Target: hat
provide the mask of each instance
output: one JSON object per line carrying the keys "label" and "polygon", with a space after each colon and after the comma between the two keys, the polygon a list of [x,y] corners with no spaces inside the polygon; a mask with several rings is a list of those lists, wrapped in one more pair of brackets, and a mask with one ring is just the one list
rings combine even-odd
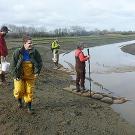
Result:
{"label": "hat", "polygon": [[7,26],[2,26],[0,31],[5,32],[6,32],[10,31]]}

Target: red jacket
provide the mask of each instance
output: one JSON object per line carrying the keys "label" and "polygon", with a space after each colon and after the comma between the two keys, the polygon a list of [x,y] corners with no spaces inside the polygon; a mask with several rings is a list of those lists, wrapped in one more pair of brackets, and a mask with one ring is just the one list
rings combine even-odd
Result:
{"label": "red jacket", "polygon": [[84,55],[84,53],[79,49],[78,48],[75,52],[75,57],[78,57],[81,62],[84,62],[88,60],[88,57]]}
{"label": "red jacket", "polygon": [[6,57],[8,55],[8,51],[4,37],[1,32],[0,35],[0,56],[2,56]]}
{"label": "red jacket", "polygon": [[89,60],[88,59],[88,57],[84,55],[85,54],[81,51],[83,50],[77,49],[75,52],[76,66],[75,64],[76,70],[77,71],[84,71],[85,69],[85,61]]}

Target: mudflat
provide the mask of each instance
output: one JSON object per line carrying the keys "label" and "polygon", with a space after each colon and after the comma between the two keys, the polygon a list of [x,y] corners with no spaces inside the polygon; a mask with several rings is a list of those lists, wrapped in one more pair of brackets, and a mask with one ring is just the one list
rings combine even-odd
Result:
{"label": "mudflat", "polygon": [[121,48],[121,50],[127,53],[129,53],[133,55],[135,55],[135,44],[129,44],[131,45],[127,45]]}
{"label": "mudflat", "polygon": [[[104,103],[98,100],[93,99],[86,97],[81,97],[72,93],[69,93],[61,89],[75,83],[70,76],[65,72],[53,69],[52,56],[51,49],[50,51],[49,47],[40,46],[37,48],[40,52],[43,60],[44,66],[40,75],[37,79],[35,91],[34,90],[33,109],[35,110],[35,114],[31,115],[26,112],[26,108],[20,109],[17,108],[17,103],[13,96],[13,82],[12,77],[9,73],[7,76],[8,82],[8,86],[4,87],[0,86],[0,134],[3,135],[12,135],[10,134],[19,135],[28,135],[26,134],[33,135],[135,135],[135,128],[127,122],[117,113],[113,111],[109,104]],[[66,51],[70,50],[75,49],[74,45],[67,46],[62,44],[61,49]],[[9,53],[9,61],[11,60],[11,56],[14,49],[10,48]]]}

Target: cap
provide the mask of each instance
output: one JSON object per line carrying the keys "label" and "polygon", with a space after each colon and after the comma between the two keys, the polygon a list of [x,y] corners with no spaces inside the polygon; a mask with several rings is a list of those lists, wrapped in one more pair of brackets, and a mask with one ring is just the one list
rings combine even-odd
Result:
{"label": "cap", "polygon": [[10,31],[7,26],[2,26],[0,31],[5,32],[6,32]]}

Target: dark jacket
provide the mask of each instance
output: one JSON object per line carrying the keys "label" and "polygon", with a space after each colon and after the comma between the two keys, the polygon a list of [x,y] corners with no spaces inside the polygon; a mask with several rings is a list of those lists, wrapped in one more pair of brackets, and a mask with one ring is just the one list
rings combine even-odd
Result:
{"label": "dark jacket", "polygon": [[[22,67],[23,57],[22,53],[24,49],[23,47],[21,48],[19,48],[14,51],[12,61],[12,73],[14,78],[18,78],[21,79],[23,75],[23,74],[22,70],[23,71]],[[33,65],[33,73],[35,74],[39,74],[41,70],[42,66],[42,60],[40,55],[38,51],[34,48],[33,49],[29,51],[29,56],[30,54],[31,61]]]}

